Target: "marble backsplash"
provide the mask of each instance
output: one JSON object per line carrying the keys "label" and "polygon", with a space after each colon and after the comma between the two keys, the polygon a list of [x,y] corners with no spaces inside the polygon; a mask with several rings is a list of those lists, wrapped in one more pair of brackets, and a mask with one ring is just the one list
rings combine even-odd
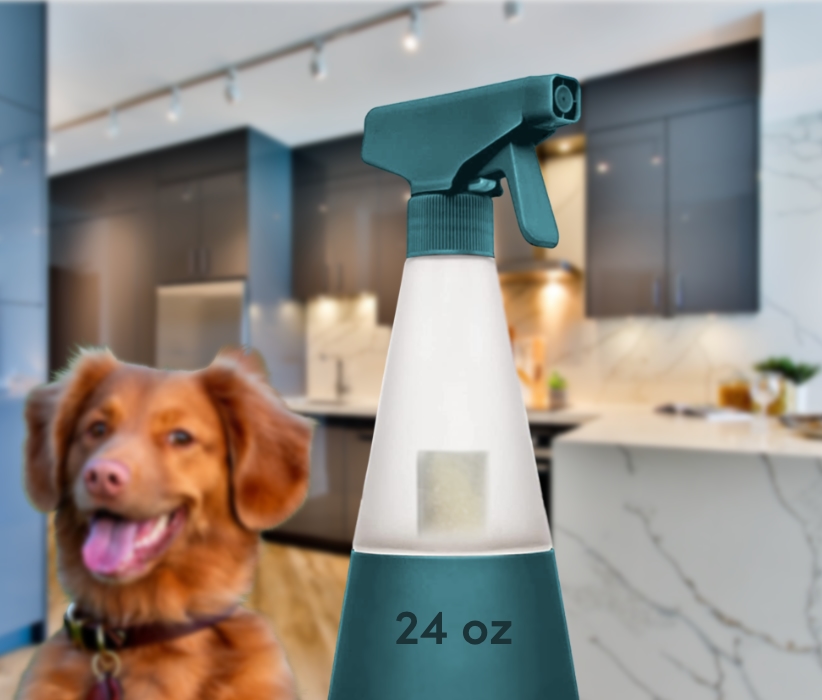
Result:
{"label": "marble backsplash", "polygon": [[[540,335],[546,339],[546,366],[549,372],[556,369],[568,378],[571,401],[638,402],[714,400],[717,382],[738,371],[748,371],[753,363],[769,355],[784,354],[805,362],[822,363],[822,315],[819,304],[822,292],[822,113],[780,122],[763,129],[761,145],[761,309],[758,314],[685,316],[669,319],[643,317],[595,321],[584,317],[583,283],[504,284],[503,293],[508,321],[517,337]],[[810,388],[810,409],[822,410],[822,378],[815,379]],[[584,206],[577,207],[577,216],[584,216]]]}
{"label": "marble backsplash", "polygon": [[[643,317],[602,320],[585,319],[583,282],[507,283],[502,286],[507,319],[515,337],[540,336],[545,340],[547,373],[556,369],[568,378],[571,403],[608,402],[713,401],[718,382],[733,373],[748,371],[754,362],[772,354],[784,354],[805,362],[822,362],[822,314],[819,310],[822,283],[822,112],[784,121],[763,128],[761,146],[761,311],[753,315],[694,315],[668,319]],[[318,299],[309,303],[307,333],[307,394],[330,399],[335,395],[335,357],[343,358],[345,382],[351,386],[350,398],[374,399],[378,396],[391,329],[376,324],[376,297],[367,295],[350,299]],[[563,236],[558,253],[566,246],[574,259],[582,257],[584,242],[584,178],[576,177],[576,196],[567,174],[583,170],[563,167],[562,196],[554,199]],[[822,378],[815,379],[810,387],[810,409],[822,411]],[[550,192],[553,183],[550,167],[544,172]]]}
{"label": "marble backsplash", "polygon": [[345,399],[375,401],[379,395],[390,336],[390,327],[377,324],[377,300],[374,295],[366,294],[350,298],[335,298],[323,297],[312,300],[307,304],[306,325],[306,383],[307,395],[316,399],[337,399],[338,365],[342,373],[341,380],[346,387]]}

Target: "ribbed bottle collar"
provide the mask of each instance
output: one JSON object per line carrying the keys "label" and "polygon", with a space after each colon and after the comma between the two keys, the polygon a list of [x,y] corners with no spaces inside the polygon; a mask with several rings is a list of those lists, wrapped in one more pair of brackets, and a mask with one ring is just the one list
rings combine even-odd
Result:
{"label": "ribbed bottle collar", "polygon": [[493,220],[493,204],[490,196],[461,193],[456,195],[434,194],[423,194],[414,196],[408,201],[407,257],[434,255],[476,255],[494,257]]}

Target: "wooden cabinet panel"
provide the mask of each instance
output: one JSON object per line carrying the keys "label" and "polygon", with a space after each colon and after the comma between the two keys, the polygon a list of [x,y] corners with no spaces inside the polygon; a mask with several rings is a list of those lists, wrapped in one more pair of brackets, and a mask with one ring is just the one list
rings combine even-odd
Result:
{"label": "wooden cabinet panel", "polygon": [[204,268],[200,270],[201,275],[213,278],[244,277],[248,270],[248,204],[246,176],[244,172],[234,172],[203,179],[200,184],[202,203],[202,232],[201,245],[205,250]]}
{"label": "wooden cabinet panel", "polygon": [[758,246],[756,157],[758,132],[755,103],[750,102],[673,118],[669,121],[668,215],[669,247],[669,296],[673,313],[736,312],[758,310]]}
{"label": "wooden cabinet panel", "polygon": [[664,174],[665,126],[662,121],[601,131],[589,135],[587,157],[587,291],[586,305],[588,315],[596,317],[661,313],[664,307],[665,241],[665,179]]}

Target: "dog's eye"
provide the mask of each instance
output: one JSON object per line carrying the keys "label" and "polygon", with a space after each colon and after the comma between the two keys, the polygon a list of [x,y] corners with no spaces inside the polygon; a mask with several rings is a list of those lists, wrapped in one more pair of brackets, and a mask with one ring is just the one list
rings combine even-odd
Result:
{"label": "dog's eye", "polygon": [[107,431],[107,426],[105,422],[99,420],[92,423],[88,428],[88,432],[92,437],[97,438],[103,437]]}
{"label": "dog's eye", "polygon": [[193,436],[187,431],[181,429],[177,429],[170,432],[168,438],[169,443],[174,446],[182,446],[189,445],[193,440]]}

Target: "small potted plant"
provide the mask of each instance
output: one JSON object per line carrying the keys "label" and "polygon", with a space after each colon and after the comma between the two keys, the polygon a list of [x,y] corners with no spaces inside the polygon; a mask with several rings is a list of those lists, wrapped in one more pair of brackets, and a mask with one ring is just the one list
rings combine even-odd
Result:
{"label": "small potted plant", "polygon": [[567,406],[567,380],[556,370],[552,372],[548,381],[549,393],[549,410],[561,410]]}
{"label": "small potted plant", "polygon": [[797,363],[787,357],[771,357],[755,365],[755,369],[759,372],[769,372],[777,374],[783,379],[783,390],[779,403],[783,413],[805,413],[809,411],[808,382],[820,371],[820,366],[803,363]]}

